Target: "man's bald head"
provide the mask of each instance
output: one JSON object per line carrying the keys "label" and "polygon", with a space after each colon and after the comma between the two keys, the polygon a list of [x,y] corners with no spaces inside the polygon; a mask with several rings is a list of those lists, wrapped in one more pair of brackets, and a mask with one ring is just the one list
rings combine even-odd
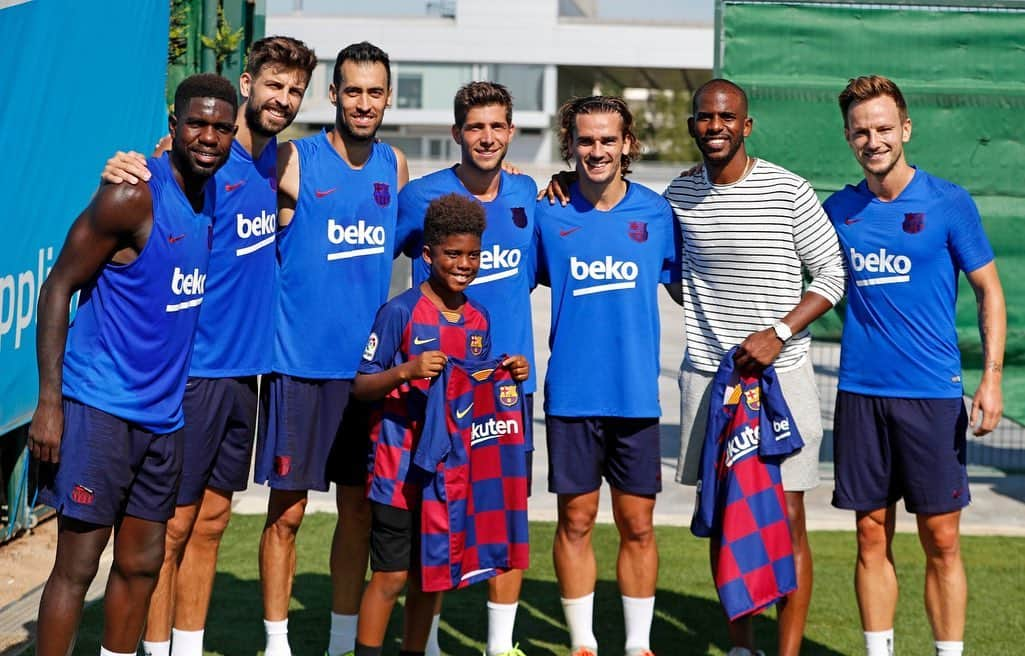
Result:
{"label": "man's bald head", "polygon": [[743,114],[745,117],[748,113],[748,100],[746,92],[738,85],[728,80],[720,78],[715,78],[703,84],[696,90],[692,96],[692,115],[695,115],[700,102],[701,96],[707,92],[721,91],[725,91],[736,94],[740,100],[741,106],[736,109],[738,114]]}

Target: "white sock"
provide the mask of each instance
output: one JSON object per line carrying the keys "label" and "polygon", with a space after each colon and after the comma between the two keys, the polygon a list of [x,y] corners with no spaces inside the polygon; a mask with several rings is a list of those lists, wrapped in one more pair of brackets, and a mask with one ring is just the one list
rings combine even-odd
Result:
{"label": "white sock", "polygon": [[120,652],[114,652],[107,649],[101,646],[100,652],[100,656],[136,656],[136,651],[124,653]]}
{"label": "white sock", "polygon": [[623,611],[626,636],[625,648],[627,652],[634,650],[647,650],[650,646],[650,630],[653,618],[655,597],[637,598],[622,596]]}
{"label": "white sock", "polygon": [[425,648],[425,656],[442,656],[438,638],[440,619],[440,615],[434,615],[432,621],[428,638]]}
{"label": "white sock", "polygon": [[963,641],[935,641],[936,656],[961,656],[963,652]]}
{"label": "white sock", "polygon": [[203,656],[203,644],[204,630],[192,631],[186,631],[172,628],[172,641],[171,656]]}
{"label": "white sock", "polygon": [[358,620],[358,615],[348,615],[331,612],[329,643],[327,650],[328,656],[340,656],[354,650]]}
{"label": "white sock", "polygon": [[594,593],[572,599],[560,598],[570,636],[571,648],[586,647],[597,650],[597,641],[593,631],[593,611]]}
{"label": "white sock", "polygon": [[171,640],[154,642],[144,640],[142,643],[143,652],[144,656],[170,656]]}
{"label": "white sock", "polygon": [[894,635],[893,628],[885,631],[870,632],[868,631],[864,632],[866,652],[866,656],[893,656],[894,650]]}
{"label": "white sock", "polygon": [[265,619],[264,622],[266,634],[266,643],[265,656],[291,656],[291,651],[288,639],[288,620],[270,621]]}
{"label": "white sock", "polygon": [[513,633],[518,603],[503,604],[487,601],[488,615],[488,636],[486,650],[486,656],[494,656],[513,650]]}

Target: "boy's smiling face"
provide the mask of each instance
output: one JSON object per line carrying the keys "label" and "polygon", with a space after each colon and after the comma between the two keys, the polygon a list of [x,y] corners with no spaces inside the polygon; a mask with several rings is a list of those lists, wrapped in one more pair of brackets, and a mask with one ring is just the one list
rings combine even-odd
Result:
{"label": "boy's smiling face", "polygon": [[473,234],[455,234],[445,237],[440,244],[432,246],[424,245],[423,258],[431,266],[431,277],[445,290],[455,293],[463,293],[476,277],[480,266],[481,238]]}

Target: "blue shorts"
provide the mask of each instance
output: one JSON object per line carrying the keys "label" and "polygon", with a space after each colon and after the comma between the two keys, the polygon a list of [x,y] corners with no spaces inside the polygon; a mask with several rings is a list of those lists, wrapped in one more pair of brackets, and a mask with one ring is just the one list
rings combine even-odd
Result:
{"label": "blue shorts", "polygon": [[328,490],[331,481],[343,485],[366,486],[370,442],[369,429],[369,414],[367,406],[350,395],[352,380],[344,379],[320,380],[297,378],[282,374],[271,374],[264,377],[260,398],[260,418],[258,430],[255,481],[281,490]]}
{"label": "blue shorts", "polygon": [[913,399],[868,396],[839,390],[836,403],[834,434],[835,487],[832,504],[839,508],[866,512],[888,507],[903,497],[908,512],[918,514],[938,514],[959,510],[970,503],[965,455],[968,418],[963,399]]}
{"label": "blue shorts", "polygon": [[256,425],[257,405],[257,376],[235,378],[209,378],[189,377],[184,396],[185,425],[184,430],[184,460],[182,468],[182,480],[177,499],[177,505],[189,505],[200,501],[206,487],[230,492],[246,490]]}
{"label": "blue shorts", "polygon": [[576,417],[546,416],[546,423],[549,464],[549,491],[559,494],[583,494],[599,489],[603,476],[613,488],[633,495],[652,496],[661,491],[660,430],[658,418]]}
{"label": "blue shorts", "polygon": [[183,455],[183,442],[181,431],[157,435],[107,413],[65,397],[63,401],[64,426],[60,447],[59,464],[39,463],[39,501],[55,508],[60,515],[102,526],[113,526],[125,515],[157,522],[165,522],[173,515],[179,486]]}

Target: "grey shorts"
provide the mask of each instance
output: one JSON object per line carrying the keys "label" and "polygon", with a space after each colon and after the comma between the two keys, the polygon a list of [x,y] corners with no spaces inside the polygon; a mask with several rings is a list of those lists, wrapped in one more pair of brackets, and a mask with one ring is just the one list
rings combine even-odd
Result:
{"label": "grey shorts", "polygon": [[[819,396],[816,386],[810,357],[797,368],[777,373],[783,394],[805,445],[801,450],[784,460],[781,466],[782,483],[785,491],[807,491],[819,485],[819,454],[823,433]],[[686,485],[696,485],[700,463],[702,446],[705,436],[710,388],[715,374],[701,372],[684,366],[678,380],[681,392],[681,448],[676,471],[676,481]]]}

